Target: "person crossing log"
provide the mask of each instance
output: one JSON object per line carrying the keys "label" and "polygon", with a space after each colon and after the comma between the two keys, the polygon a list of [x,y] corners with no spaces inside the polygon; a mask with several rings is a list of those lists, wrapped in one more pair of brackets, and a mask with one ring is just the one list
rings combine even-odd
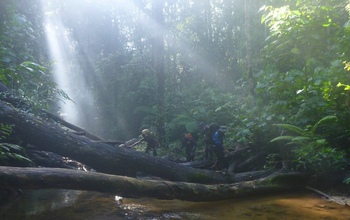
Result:
{"label": "person crossing log", "polygon": [[232,176],[223,176],[213,171],[203,170],[185,167],[173,162],[158,157],[154,157],[141,152],[138,152],[131,149],[115,147],[111,145],[89,139],[88,137],[79,135],[69,132],[57,125],[49,122],[17,109],[10,105],[0,100],[0,122],[14,125],[13,134],[16,138],[28,144],[35,146],[39,150],[52,152],[62,156],[71,158],[96,170],[96,171],[110,174],[123,175],[134,177],[137,172],[141,172],[172,181],[178,181],[213,184],[216,183],[226,183],[234,181]]}

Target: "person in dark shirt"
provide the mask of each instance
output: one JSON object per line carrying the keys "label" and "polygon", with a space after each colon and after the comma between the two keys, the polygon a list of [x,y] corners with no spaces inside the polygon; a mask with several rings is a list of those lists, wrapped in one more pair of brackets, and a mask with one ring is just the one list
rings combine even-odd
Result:
{"label": "person in dark shirt", "polygon": [[218,130],[220,126],[216,123],[206,124],[203,122],[202,121],[199,125],[200,129],[201,127],[201,132],[203,136],[203,140],[205,147],[205,159],[210,160],[214,159],[213,158],[213,149],[212,151],[213,142],[212,137],[214,133]]}
{"label": "person in dark shirt", "polygon": [[143,139],[142,140],[143,142],[144,140],[147,144],[146,148],[145,153],[149,153],[152,149],[153,153],[153,156],[157,156],[157,148],[159,147],[159,143],[158,141],[152,132],[148,129],[144,129],[141,134]]}
{"label": "person in dark shirt", "polygon": [[182,147],[185,148],[186,154],[186,161],[191,162],[189,161],[194,161],[195,155],[196,142],[192,136],[192,134],[190,133],[186,133],[188,134],[185,134],[183,139],[182,140]]}

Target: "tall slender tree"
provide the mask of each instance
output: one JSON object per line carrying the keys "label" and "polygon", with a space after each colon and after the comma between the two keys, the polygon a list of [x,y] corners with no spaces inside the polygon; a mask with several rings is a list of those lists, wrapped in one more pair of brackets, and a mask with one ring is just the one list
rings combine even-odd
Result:
{"label": "tall slender tree", "polygon": [[157,115],[156,120],[157,131],[161,145],[164,146],[165,142],[165,127],[164,129],[165,121],[164,101],[165,93],[165,85],[164,62],[164,17],[163,13],[164,3],[163,1],[154,0],[153,3],[153,11],[154,29],[153,46],[152,44],[153,50],[153,66],[156,73],[157,81]]}
{"label": "tall slender tree", "polygon": [[244,22],[246,38],[246,56],[247,68],[248,82],[250,94],[254,97],[255,97],[255,81],[254,77],[253,72],[252,55],[253,56],[252,52],[252,48],[251,29],[251,14],[250,10],[251,0],[245,0],[244,3],[244,7],[245,17]]}

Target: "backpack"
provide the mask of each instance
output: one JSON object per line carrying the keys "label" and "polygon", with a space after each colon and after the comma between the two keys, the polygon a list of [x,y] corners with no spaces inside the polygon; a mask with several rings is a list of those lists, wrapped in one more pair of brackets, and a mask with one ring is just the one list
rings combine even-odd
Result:
{"label": "backpack", "polygon": [[220,125],[216,123],[211,123],[209,126],[210,134],[212,138],[212,134],[213,136],[214,134],[218,129],[219,131]]}
{"label": "backpack", "polygon": [[220,125],[216,123],[212,123],[208,125],[207,124],[204,128],[205,134],[209,139],[212,139],[212,137],[216,131],[220,128]]}

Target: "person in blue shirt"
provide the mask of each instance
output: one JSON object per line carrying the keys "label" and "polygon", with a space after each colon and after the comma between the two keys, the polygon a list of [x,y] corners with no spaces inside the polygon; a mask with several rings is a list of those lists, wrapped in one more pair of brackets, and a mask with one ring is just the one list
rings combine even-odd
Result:
{"label": "person in blue shirt", "polygon": [[223,139],[227,129],[226,126],[220,126],[220,128],[216,131],[212,137],[213,145],[212,149],[217,158],[217,160],[213,167],[226,167],[227,165],[227,163],[225,159],[225,151],[223,141]]}

